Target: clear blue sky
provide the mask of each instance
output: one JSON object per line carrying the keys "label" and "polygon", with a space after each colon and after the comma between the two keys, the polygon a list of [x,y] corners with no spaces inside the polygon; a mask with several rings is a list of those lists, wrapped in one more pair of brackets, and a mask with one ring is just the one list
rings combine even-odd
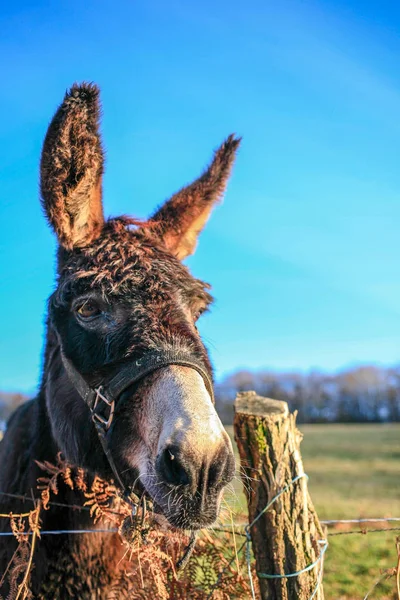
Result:
{"label": "clear blue sky", "polygon": [[101,86],[104,112],[103,130],[107,153],[105,205],[107,215],[130,213],[144,218],[161,201],[200,173],[217,145],[232,131],[244,136],[242,146],[224,204],[216,210],[202,236],[196,255],[188,261],[194,274],[211,282],[217,300],[212,313],[202,319],[201,328],[220,376],[236,368],[333,369],[356,362],[394,363],[400,358],[400,157],[400,4],[392,1],[268,1],[208,0],[197,2],[152,0],[15,2],[1,5],[0,48],[2,81],[0,97],[0,289],[0,389],[32,391],[38,380],[42,350],[46,299],[53,287],[55,243],[41,213],[38,197],[38,159],[47,124],[67,87],[77,80],[95,81]]}

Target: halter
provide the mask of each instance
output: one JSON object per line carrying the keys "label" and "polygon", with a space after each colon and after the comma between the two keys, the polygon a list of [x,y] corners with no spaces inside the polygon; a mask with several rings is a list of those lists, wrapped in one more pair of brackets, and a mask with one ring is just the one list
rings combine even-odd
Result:
{"label": "halter", "polygon": [[88,407],[101,444],[106,457],[117,482],[123,491],[124,499],[130,503],[135,515],[137,510],[137,504],[133,499],[133,491],[125,486],[117,469],[108,444],[108,433],[114,418],[115,406],[122,393],[131,385],[153,372],[170,365],[177,365],[189,367],[197,371],[202,377],[214,404],[214,397],[212,380],[210,374],[201,361],[191,353],[180,350],[156,350],[148,352],[139,359],[128,363],[120,368],[116,374],[107,381],[94,388],[90,386],[68,358],[61,352],[62,362],[72,383]]}

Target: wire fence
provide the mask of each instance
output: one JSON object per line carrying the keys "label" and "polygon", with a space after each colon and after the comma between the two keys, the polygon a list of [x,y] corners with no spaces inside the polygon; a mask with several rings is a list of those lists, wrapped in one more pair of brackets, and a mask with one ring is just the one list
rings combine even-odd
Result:
{"label": "wire fence", "polygon": [[[298,480],[302,477],[309,477],[304,473],[295,478],[279,491],[267,505],[250,524],[222,524],[212,529],[215,533],[221,532],[245,538],[239,548],[235,548],[235,554],[225,567],[221,570],[217,579],[211,588],[206,600],[211,600],[215,591],[219,586],[225,573],[240,553],[244,551],[251,592],[252,600],[256,600],[256,595],[252,572],[251,540],[250,529],[267,510]],[[329,537],[347,535],[363,535],[375,533],[400,532],[400,527],[371,527],[371,525],[400,523],[400,517],[369,517],[371,518],[322,520],[319,522],[334,531],[329,531]],[[322,582],[324,558],[328,547],[327,539],[318,540],[320,551],[316,560],[302,569],[293,573],[279,574],[257,573],[258,577],[268,579],[287,578],[296,577],[305,572],[315,568],[319,568],[316,586],[308,600],[314,599]],[[39,536],[107,534],[114,534],[119,532],[119,528],[94,528],[88,529],[81,529],[35,530],[19,532],[21,536],[37,537],[40,530]],[[375,582],[363,598],[367,600],[382,581],[390,576],[396,576],[398,596],[400,600],[400,541],[397,545],[399,559],[396,567],[385,571]],[[33,504],[36,508],[38,499],[31,494],[17,494],[0,491],[1,496]],[[54,501],[49,501],[47,505],[62,508],[67,508],[74,511],[81,511],[90,512],[90,507],[76,504],[71,504]],[[31,512],[19,513],[0,514],[2,518],[19,517],[29,517]],[[353,527],[355,525],[363,525],[363,529],[352,529],[339,531],[334,530],[341,526]],[[8,537],[15,536],[15,531],[0,532],[0,537]]]}

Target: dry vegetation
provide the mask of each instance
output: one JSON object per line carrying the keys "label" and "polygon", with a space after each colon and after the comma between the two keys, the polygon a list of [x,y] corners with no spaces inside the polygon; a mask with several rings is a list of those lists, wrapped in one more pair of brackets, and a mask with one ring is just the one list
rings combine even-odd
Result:
{"label": "dry vegetation", "polygon": [[41,498],[30,512],[0,516],[9,519],[11,530],[19,543],[13,559],[2,576],[1,585],[7,577],[11,590],[6,600],[28,600],[33,597],[29,587],[30,574],[34,564],[34,551],[41,532],[40,511],[51,510],[52,498],[57,495],[61,481],[81,495],[82,506],[89,508],[94,525],[117,529],[125,549],[124,563],[119,582],[109,596],[110,600],[126,598],[145,600],[152,597],[162,600],[182,599],[205,600],[211,595],[216,600],[250,597],[249,583],[243,563],[243,553],[239,558],[231,533],[203,531],[197,542],[195,551],[182,574],[176,567],[188,542],[184,535],[174,532],[164,533],[154,526],[151,510],[133,520],[130,505],[121,499],[115,487],[97,477],[91,483],[82,469],[72,469],[59,455],[57,464],[38,463],[45,473],[38,481],[38,488],[41,492]]}
{"label": "dry vegetation", "polygon": [[[50,508],[61,478],[81,494],[82,505],[91,508],[94,524],[120,528],[122,541],[126,546],[130,566],[110,600],[125,597],[144,600],[148,598],[207,600],[212,592],[212,600],[233,599],[246,599],[251,598],[243,550],[238,554],[244,538],[217,531],[204,532],[199,538],[196,549],[183,574],[177,574],[175,566],[188,540],[181,536],[164,534],[151,527],[148,521],[139,531],[133,523],[128,529],[132,535],[127,537],[127,520],[130,516],[130,511],[119,498],[114,487],[97,478],[89,485],[82,470],[73,471],[62,461],[57,465],[43,464],[45,472],[40,482],[42,503],[23,515],[1,515],[10,520],[10,526],[19,544],[13,563],[2,576],[12,582],[12,593],[8,600],[30,599],[29,584],[29,573],[34,564],[34,548],[40,533],[40,513]],[[301,427],[305,434],[302,449],[305,466],[310,478],[310,491],[321,519],[400,516],[400,497],[398,484],[400,473],[400,425],[314,425]],[[333,535],[350,530],[348,525],[330,530],[329,547],[325,562],[324,586],[326,600],[361,600],[377,580],[382,577],[380,583],[371,591],[370,600],[393,600],[398,598],[396,587],[398,552],[397,534],[394,530],[360,535]],[[240,482],[236,479],[235,492],[228,493],[222,522],[227,523],[234,521],[243,523],[245,518],[245,505]],[[372,524],[363,527],[366,532],[377,527]],[[28,530],[34,533],[29,537],[24,535]]]}

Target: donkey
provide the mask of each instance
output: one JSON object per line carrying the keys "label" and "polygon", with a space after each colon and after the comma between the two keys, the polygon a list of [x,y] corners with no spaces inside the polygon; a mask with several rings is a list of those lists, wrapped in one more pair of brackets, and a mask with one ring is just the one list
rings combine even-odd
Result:
{"label": "donkey", "polygon": [[[99,90],[94,84],[73,84],[51,121],[44,142],[40,165],[42,207],[58,241],[56,289],[49,299],[43,373],[38,396],[18,409],[11,418],[0,448],[0,491],[15,495],[35,492],[41,472],[36,461],[55,463],[59,451],[70,464],[115,483],[123,495],[133,490],[150,498],[159,514],[170,527],[192,531],[212,525],[218,515],[223,491],[234,475],[234,458],[231,443],[214,408],[212,369],[207,351],[197,331],[196,321],[212,302],[208,284],[194,278],[181,261],[194,251],[198,237],[216,203],[222,198],[240,140],[232,135],[220,146],[207,170],[195,181],[171,197],[145,222],[126,217],[103,219],[102,180],[104,157],[99,129]],[[30,584],[34,598],[106,599],[114,581],[122,550],[116,533],[91,535],[48,535],[37,541]],[[94,528],[88,514],[65,507],[52,507],[42,518],[42,530]],[[15,539],[5,536],[0,545],[0,579],[15,550]],[[26,512],[26,502],[0,494],[0,513]],[[56,501],[70,505],[78,502],[73,491],[62,488]],[[8,520],[0,519],[3,529],[9,529]],[[5,582],[0,593],[10,592]]]}

